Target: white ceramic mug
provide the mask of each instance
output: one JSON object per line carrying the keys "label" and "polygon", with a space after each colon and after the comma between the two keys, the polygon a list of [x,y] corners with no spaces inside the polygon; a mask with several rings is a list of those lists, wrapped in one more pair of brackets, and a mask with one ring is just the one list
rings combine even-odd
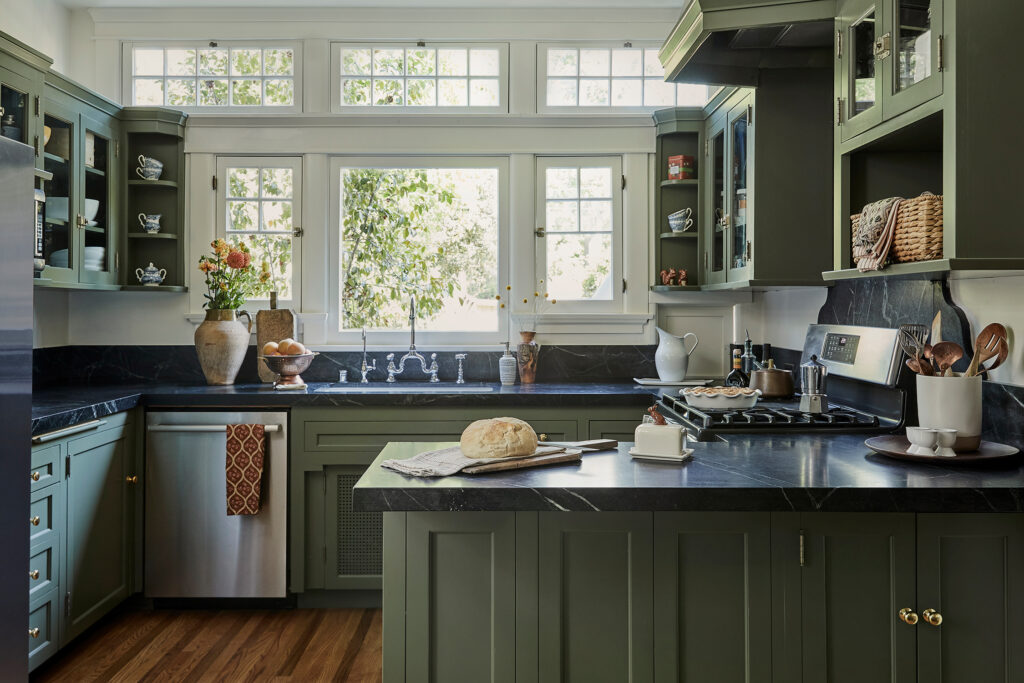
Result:
{"label": "white ceramic mug", "polygon": [[961,376],[944,377],[917,375],[916,381],[917,385],[918,420],[920,426],[933,429],[955,429],[958,434],[952,449],[957,452],[968,452],[975,451],[980,447],[982,423],[982,380],[980,376],[965,377]]}

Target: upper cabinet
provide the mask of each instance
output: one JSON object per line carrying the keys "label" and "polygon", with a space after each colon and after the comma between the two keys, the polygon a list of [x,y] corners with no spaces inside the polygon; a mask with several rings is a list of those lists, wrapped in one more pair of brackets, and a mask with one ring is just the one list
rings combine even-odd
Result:
{"label": "upper cabinet", "polygon": [[836,41],[837,76],[837,108],[842,140],[846,141],[885,120],[891,119],[942,93],[942,62],[944,41],[942,31],[942,0],[842,0],[838,6]]}
{"label": "upper cabinet", "polygon": [[37,168],[41,168],[43,126],[42,119],[42,95],[44,87],[44,76],[51,63],[50,59],[19,42],[0,33],[0,135],[32,146],[35,151]]}

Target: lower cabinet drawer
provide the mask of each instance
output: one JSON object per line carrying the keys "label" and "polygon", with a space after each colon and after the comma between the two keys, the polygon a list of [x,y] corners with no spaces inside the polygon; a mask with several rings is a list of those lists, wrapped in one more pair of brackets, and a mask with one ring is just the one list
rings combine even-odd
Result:
{"label": "lower cabinet drawer", "polygon": [[29,561],[29,595],[30,601],[34,601],[56,586],[58,573],[58,546],[47,547],[32,554]]}
{"label": "lower cabinet drawer", "polygon": [[61,485],[54,485],[32,494],[29,513],[30,547],[33,551],[45,546],[56,546],[59,530],[62,525],[62,495],[63,491]]}
{"label": "lower cabinet drawer", "polygon": [[31,467],[30,471],[31,491],[34,492],[59,481],[62,473],[59,469],[61,447],[59,443],[45,446],[33,448],[31,456]]}
{"label": "lower cabinet drawer", "polygon": [[57,591],[50,598],[30,609],[28,629],[29,671],[33,670],[54,654],[58,648],[58,602]]}

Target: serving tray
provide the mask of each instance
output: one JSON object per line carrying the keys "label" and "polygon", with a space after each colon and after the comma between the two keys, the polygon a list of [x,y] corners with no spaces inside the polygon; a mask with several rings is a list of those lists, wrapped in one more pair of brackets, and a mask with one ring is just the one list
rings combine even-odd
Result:
{"label": "serving tray", "polygon": [[982,441],[977,451],[960,453],[953,457],[911,454],[906,451],[911,445],[905,435],[885,435],[870,438],[865,441],[865,445],[875,452],[888,457],[897,459],[935,464],[966,465],[1015,457],[1020,450],[1013,446],[986,441]]}

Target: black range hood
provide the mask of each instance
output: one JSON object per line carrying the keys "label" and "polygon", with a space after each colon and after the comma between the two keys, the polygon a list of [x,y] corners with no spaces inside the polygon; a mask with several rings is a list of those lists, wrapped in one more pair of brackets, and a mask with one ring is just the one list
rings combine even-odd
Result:
{"label": "black range hood", "polygon": [[832,68],[832,52],[835,30],[835,0],[772,1],[758,0],[691,0],[659,53],[668,81],[715,85],[758,86],[763,69]]}

